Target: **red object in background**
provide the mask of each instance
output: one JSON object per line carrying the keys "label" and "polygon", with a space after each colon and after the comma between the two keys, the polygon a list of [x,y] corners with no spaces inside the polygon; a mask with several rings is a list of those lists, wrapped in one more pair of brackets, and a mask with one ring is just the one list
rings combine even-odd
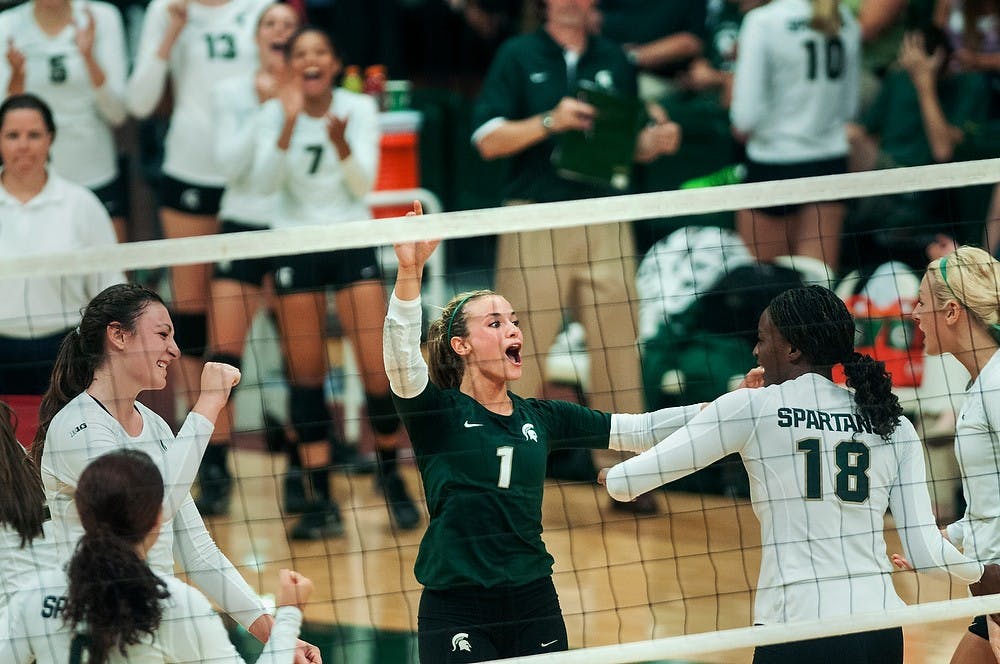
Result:
{"label": "red object in background", "polygon": [[16,430],[16,438],[26,449],[30,447],[39,423],[39,409],[42,399],[42,395],[0,395],[0,400],[6,403],[12,410],[17,421]]}
{"label": "red object in background", "polygon": [[[420,113],[413,111],[398,111],[379,114],[382,128],[380,159],[374,189],[380,191],[418,188],[420,184],[419,145]],[[375,218],[382,218],[403,216],[412,209],[411,205],[373,208],[372,213]]]}
{"label": "red object in background", "polygon": [[[845,303],[853,315],[860,335],[855,347],[858,353],[867,354],[884,363],[895,387],[920,387],[924,370],[923,334],[911,317],[915,302],[908,299],[902,299],[886,307],[877,307],[861,294],[846,298]],[[847,383],[842,365],[836,365],[833,369],[833,380],[841,384]]]}

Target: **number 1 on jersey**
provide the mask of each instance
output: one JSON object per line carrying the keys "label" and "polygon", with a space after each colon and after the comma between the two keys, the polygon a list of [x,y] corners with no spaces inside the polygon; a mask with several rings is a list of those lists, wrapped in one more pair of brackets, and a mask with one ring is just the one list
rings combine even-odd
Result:
{"label": "number 1 on jersey", "polygon": [[514,446],[505,446],[497,448],[496,454],[500,459],[500,470],[497,487],[507,489],[510,485]]}

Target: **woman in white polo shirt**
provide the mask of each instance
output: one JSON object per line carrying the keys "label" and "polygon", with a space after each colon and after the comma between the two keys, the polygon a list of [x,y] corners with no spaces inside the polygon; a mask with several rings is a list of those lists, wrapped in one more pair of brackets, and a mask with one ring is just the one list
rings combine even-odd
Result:
{"label": "woman in white polo shirt", "polygon": [[[0,219],[0,259],[52,253],[68,252],[117,243],[107,210],[89,189],[60,177],[47,166],[56,129],[51,110],[40,98],[30,94],[9,96],[0,107]],[[0,394],[42,394],[47,387],[52,366],[62,337],[79,323],[79,313],[92,297],[109,285],[125,280],[119,270],[85,275],[54,275],[0,278],[0,289],[8,296],[0,299]]]}

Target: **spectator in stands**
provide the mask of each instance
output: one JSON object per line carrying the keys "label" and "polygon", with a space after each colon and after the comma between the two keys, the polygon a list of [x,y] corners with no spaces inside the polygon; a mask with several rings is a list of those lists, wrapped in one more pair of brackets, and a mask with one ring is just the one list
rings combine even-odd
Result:
{"label": "spectator in stands", "polygon": [[[611,188],[561,178],[550,160],[560,134],[590,129],[594,115],[594,107],[573,97],[577,82],[589,82],[606,91],[629,98],[636,95],[635,73],[620,45],[587,31],[594,0],[546,0],[547,20],[539,31],[512,38],[498,51],[473,112],[473,142],[485,160],[513,157],[511,179],[504,190],[507,204],[572,200],[614,194]],[[525,347],[543,354],[563,325],[563,309],[579,302],[576,318],[584,325],[591,366],[588,401],[593,408],[637,413],[642,407],[638,359],[635,349],[634,300],[635,249],[629,222],[576,229],[548,230],[503,235],[498,241],[496,284],[532,322],[523,330]],[[681,129],[661,112],[637,135],[635,161],[644,162],[678,150]],[[525,363],[520,390],[526,396],[541,396],[543,385],[541,360]]]}
{"label": "spectator in stands", "polygon": [[6,45],[6,59],[0,62],[0,88],[7,96],[28,92],[39,95],[52,109],[59,132],[52,146],[52,168],[66,179],[89,188],[98,196],[113,221],[118,241],[127,241],[127,196],[123,173],[119,172],[113,129],[123,124],[127,116],[124,99],[127,56],[122,20],[116,6],[100,1],[79,3],[68,0],[32,0],[0,13],[0,44]]}
{"label": "spectator in stands", "polygon": [[[385,324],[384,360],[396,403],[413,442],[430,512],[430,523],[420,545],[413,573],[424,587],[418,609],[418,646],[420,663],[469,662],[568,650],[567,634],[552,576],[553,559],[542,540],[542,504],[547,456],[554,450],[570,447],[643,451],[698,413],[701,405],[681,406],[638,415],[606,413],[563,401],[522,398],[511,391],[528,363],[519,320],[507,299],[487,289],[459,294],[449,302],[428,330],[428,361],[421,355],[421,284],[423,269],[438,242],[397,243],[398,273]],[[422,211],[415,202],[413,215]]]}
{"label": "spectator in stands", "polygon": [[[860,64],[860,32],[855,19],[834,0],[776,0],[747,14],[741,27],[731,110],[732,129],[746,142],[748,183],[844,173],[847,169],[847,123],[857,111]],[[820,260],[834,270],[838,268],[841,232],[845,210],[843,202],[829,201],[805,206],[791,205],[739,211],[736,224],[741,236],[759,261],[770,262],[781,255],[801,255]]]}
{"label": "spectator in stands", "polygon": [[[47,571],[13,598],[9,628],[0,644],[0,659],[7,664],[82,662],[105,664],[115,661],[215,661],[244,662],[230,640],[220,617],[201,593],[171,575],[156,572],[149,565],[149,556],[161,534],[165,488],[161,471],[147,453],[126,448],[98,457],[81,472],[76,489],[76,502],[84,532],[66,568]],[[271,636],[258,661],[262,664],[291,664],[297,657],[296,638],[304,609],[313,588],[310,580],[284,568],[279,573],[280,588],[276,599],[277,615]],[[58,601],[58,609],[49,605]]]}
{"label": "spectator in stands", "polygon": [[[299,25],[298,16],[289,4],[272,4],[261,14],[256,31],[256,40],[259,68],[219,82],[213,90],[213,115],[215,122],[215,161],[227,179],[220,205],[221,233],[228,233],[270,228],[277,213],[277,194],[260,194],[250,182],[255,140],[254,119],[262,103],[276,96],[285,75],[284,44]],[[233,260],[216,264],[212,280],[209,307],[209,358],[240,367],[246,335],[260,302],[263,279],[269,270],[268,259]],[[203,461],[202,476],[216,480],[203,482],[197,507],[205,517],[228,512],[230,475],[226,462],[226,455],[232,427],[232,402],[217,424],[212,442]]]}
{"label": "spectator in stands", "polygon": [[87,465],[102,454],[127,447],[150,454],[167,481],[158,540],[145,558],[154,574],[173,577],[175,564],[222,608],[260,641],[267,641],[274,620],[262,601],[211,539],[189,491],[217,417],[239,379],[238,369],[219,363],[206,363],[201,374],[199,397],[176,437],[163,419],[136,400],[140,392],[165,388],[168,366],[181,355],[174,339],[171,317],[157,293],[133,284],[117,284],[102,291],[85,307],[79,327],[65,335],[40,412],[40,423],[30,452],[40,471],[53,522],[53,537],[60,562],[68,561],[85,529],[76,505],[76,490]]}
{"label": "spectator in stands", "polygon": [[51,538],[51,522],[46,519],[44,493],[37,468],[15,436],[14,412],[4,403],[0,402],[0,491],[0,565],[4,571],[0,578],[0,625],[3,625],[9,599],[18,588],[35,584],[40,570],[57,567],[56,553]]}
{"label": "spectator in stands", "polygon": [[[382,329],[387,303],[374,247],[275,258],[265,265],[275,275],[276,309],[290,387],[290,415],[297,434],[297,449],[314,499],[292,532],[293,539],[315,539],[342,534],[343,526],[339,509],[329,490],[330,416],[323,394],[323,383],[329,369],[325,342],[327,286],[335,291],[337,313],[357,358],[366,395],[367,413],[375,434],[379,469],[376,481],[385,497],[394,525],[405,530],[416,528],[421,520],[395,464],[401,431],[381,359]],[[273,226],[280,228],[368,220],[372,214],[364,199],[375,183],[379,153],[378,109],[372,97],[333,87],[342,66],[330,38],[318,28],[298,29],[285,46],[290,83],[283,88],[278,98],[265,103],[260,112],[252,180],[262,193],[278,191],[279,205]]]}
{"label": "spectator in stands", "polygon": [[[254,33],[260,14],[273,0],[155,0],[147,7],[135,65],[128,83],[127,106],[138,119],[150,116],[167,95],[166,84],[170,80],[172,108],[164,149],[163,173],[158,197],[163,237],[174,238],[213,234],[219,232],[218,211],[226,177],[214,157],[215,134],[211,90],[221,80],[254,71],[258,65]],[[189,404],[193,403],[207,342],[207,313],[211,265],[187,265],[170,268],[172,309],[178,344],[184,356],[173,369],[181,376],[178,389]],[[201,480],[203,492],[211,498],[231,490],[230,474],[219,474],[218,467],[225,467],[226,446],[220,446],[215,454],[223,460],[206,468]]]}
{"label": "spectator in stands", "polygon": [[639,94],[643,99],[659,99],[671,86],[670,81],[688,68],[694,59],[702,55],[705,49],[706,0],[674,0],[670,2],[659,0],[602,0],[594,11],[593,26],[594,31],[623,46],[628,59],[639,71]]}
{"label": "spectator in stands", "polygon": [[907,16],[910,0],[847,0],[843,3],[852,11],[858,22],[861,31],[862,49],[862,66],[860,84],[860,107],[862,111],[868,107],[877,95],[882,81],[895,61],[907,26]]}
{"label": "spectator in stands", "polygon": [[[715,400],[679,430],[649,450],[600,474],[610,494],[624,501],[703,468],[727,454],[740,453],[751,480],[751,502],[760,521],[763,550],[753,616],[754,624],[790,623],[843,616],[904,606],[893,585],[883,532],[885,514],[890,507],[902,543],[919,568],[942,568],[969,584],[992,578],[997,570],[961,554],[938,532],[927,489],[923,452],[916,431],[905,417],[883,363],[855,351],[855,321],[842,300],[829,289],[813,286],[788,290],[774,298],[761,316],[754,353],[763,372],[763,388],[736,390]],[[821,661],[903,664],[903,632],[898,628],[756,647],[753,660],[757,664]],[[832,369],[841,364],[853,391],[832,383]]]}
{"label": "spectator in stands", "polygon": [[706,20],[706,40],[704,52],[701,56],[694,58],[679,80],[682,88],[696,92],[715,91],[718,95],[721,106],[728,109],[731,101],[733,73],[737,56],[738,33],[744,16],[748,12],[766,3],[766,0],[716,0],[708,3],[708,14]]}
{"label": "spectator in stands", "polygon": [[[877,98],[861,119],[861,126],[852,130],[852,171],[951,162],[965,149],[969,135],[986,121],[988,93],[984,79],[978,75],[955,74],[948,69],[949,49],[943,33],[935,27],[907,33],[900,50],[897,69],[890,71]],[[949,224],[928,224],[927,219],[949,219],[953,205],[947,192],[919,192],[861,199],[852,204],[849,222],[850,228],[878,230],[871,240],[883,248],[871,249],[878,254],[876,262],[884,262],[886,250],[916,269],[927,261],[925,249],[941,232],[954,237],[963,235]]]}
{"label": "spectator in stands", "polygon": [[[969,372],[970,380],[961,409],[956,418],[955,451],[962,477],[963,492],[967,505],[963,518],[947,526],[947,538],[962,548],[965,555],[982,563],[992,563],[1000,558],[1000,507],[996,499],[1000,485],[997,437],[1000,432],[1000,411],[995,403],[1000,382],[1000,264],[983,249],[966,246],[930,263],[920,285],[919,298],[912,315],[924,334],[924,348],[928,355],[951,354]],[[996,661],[990,645],[986,616],[977,616],[959,643],[951,661],[964,664],[978,663],[991,664]]]}
{"label": "spectator in stands", "polygon": [[1000,0],[937,0],[934,16],[934,23],[947,33],[954,55],[952,66],[955,71],[983,74],[988,78],[991,93],[991,104],[990,115],[992,119],[1000,119]]}
{"label": "spectator in stands", "polygon": [[[45,102],[31,93],[9,96],[0,107],[0,157],[3,167],[0,177],[0,219],[4,220],[0,234],[0,257],[8,259],[54,253],[66,253],[88,248],[114,245],[116,240],[111,221],[106,210],[92,191],[63,178],[48,167],[51,147],[57,131],[51,110]],[[47,387],[61,338],[78,324],[80,309],[106,286],[124,280],[121,272],[109,271],[84,276],[72,275],[9,277],[0,281],[6,294],[0,306],[0,394],[42,395]]]}

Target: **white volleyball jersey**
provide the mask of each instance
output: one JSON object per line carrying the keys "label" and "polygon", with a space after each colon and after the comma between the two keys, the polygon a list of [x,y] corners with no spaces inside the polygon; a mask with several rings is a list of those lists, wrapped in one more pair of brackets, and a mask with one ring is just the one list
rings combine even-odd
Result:
{"label": "white volleyball jersey", "polygon": [[264,612],[263,604],[211,538],[189,492],[202,455],[214,428],[211,422],[195,412],[189,414],[176,438],[163,419],[138,401],[135,406],[143,418],[143,428],[139,436],[130,436],[99,402],[83,392],[61,409],[51,421],[46,437],[41,462],[41,475],[53,523],[54,536],[60,561],[68,561],[83,530],[74,500],[76,486],[81,473],[90,462],[105,453],[126,448],[143,451],[151,457],[163,476],[165,488],[163,522],[159,538],[147,555],[147,563],[160,576],[173,575],[175,565],[237,621],[247,627]]}
{"label": "white volleyball jersey", "polygon": [[840,7],[842,26],[838,34],[830,37],[809,27],[812,9],[809,0],[775,0],[749,12],[741,25],[730,118],[736,130],[749,134],[746,153],[752,160],[774,164],[782,164],[842,157],[848,152],[845,124],[855,116],[858,107],[860,67],[860,31],[857,22],[846,8]]}
{"label": "white volleyball jersey", "polygon": [[961,470],[964,494],[967,504],[966,512],[961,520],[949,527],[949,535],[962,546],[965,554],[984,563],[1000,563],[1000,448],[1000,352],[994,354],[968,390],[956,423],[955,452]]}
{"label": "white volleyball jersey", "polygon": [[223,186],[225,181],[214,160],[215,121],[212,115],[212,90],[219,81],[254,71],[259,64],[254,35],[259,15],[273,0],[232,0],[217,6],[207,6],[194,0],[187,5],[187,22],[172,49],[168,63],[160,60],[157,53],[169,22],[168,5],[172,0],[154,0],[147,9],[134,70],[128,85],[128,106],[136,117],[146,117],[155,109],[162,95],[168,72],[172,86],[173,110],[167,135],[165,139],[163,171],[174,178],[202,186]]}
{"label": "white volleyball jersey", "polygon": [[[0,567],[4,571],[0,576],[0,616],[4,613],[10,598],[18,589],[36,584],[40,574],[47,570],[57,568],[57,557],[52,534],[52,521],[46,521],[43,525],[43,534],[22,547],[20,534],[7,524],[0,524]],[[0,624],[0,634],[2,634],[2,624]]]}
{"label": "white volleyball jersey", "polygon": [[[124,656],[114,647],[108,655],[108,664],[176,662],[203,662],[240,664],[244,662],[229,639],[225,626],[206,598],[196,589],[175,578],[161,575],[170,596],[160,601],[162,614],[154,636],[143,635],[139,643],[129,646]],[[70,654],[81,647],[83,643],[63,620],[69,581],[65,573],[60,570],[47,573],[36,587],[19,591],[13,601],[8,625],[9,641],[0,640],[0,660],[7,664],[64,664],[77,661],[86,662],[86,657],[74,660]],[[292,664],[302,619],[301,611],[297,607],[286,606],[278,608],[269,639],[257,661],[261,664]]]}
{"label": "white volleyball jersey", "polygon": [[276,147],[284,120],[284,112],[279,100],[269,100],[261,109],[253,179],[254,186],[266,191],[279,191],[279,212],[275,226],[282,227],[325,224],[368,219],[372,215],[363,198],[373,187],[378,166],[380,133],[377,108],[373,97],[337,88],[334,92],[329,114],[347,119],[346,138],[352,153],[347,160],[341,161],[329,138],[325,118],[315,118],[302,113],[297,118],[289,148],[283,152]]}
{"label": "white volleyball jersey", "polygon": [[814,373],[761,389],[740,389],[719,398],[682,428],[652,449],[611,468],[606,483],[610,495],[624,501],[698,470],[731,453],[740,453],[749,476],[752,505],[761,525],[762,558],[753,619],[761,624],[807,620],[903,606],[893,587],[883,531],[886,510],[890,507],[908,559],[919,569],[943,567],[966,582],[979,580],[983,566],[965,557],[943,539],[936,526],[927,490],[922,445],[912,425],[903,417],[889,442],[883,440],[857,412],[851,392]]}
{"label": "white volleyball jersey", "polygon": [[250,181],[256,143],[255,118],[261,107],[255,87],[255,73],[250,73],[219,82],[213,91],[214,115],[216,120],[215,159],[220,171],[226,178],[225,190],[221,200],[219,215],[220,219],[265,227],[272,225],[277,211],[278,194],[263,192]]}
{"label": "white volleyball jersey", "polygon": [[[0,259],[77,251],[89,248],[116,244],[113,226],[106,210],[94,194],[83,186],[70,182],[49,170],[47,182],[40,193],[24,204],[0,188]],[[8,296],[0,299],[0,335],[25,339],[44,337],[75,327],[79,322],[81,309],[104,288],[125,280],[121,272],[112,270],[95,274],[15,277],[0,279],[0,290]]]}
{"label": "white volleyball jersey", "polygon": [[[34,1],[0,12],[0,43],[5,49],[10,40],[25,57],[25,92],[36,94],[49,105],[53,113],[57,131],[51,150],[52,166],[62,177],[92,189],[110,183],[117,175],[117,155],[112,128],[123,123],[126,118],[124,99],[127,59],[123,25],[119,10],[107,2],[72,0],[73,22],[78,26],[86,25],[86,9],[92,13],[95,26],[94,55],[106,78],[100,90],[93,87],[86,65],[75,43],[76,27],[71,24],[54,37],[42,31],[33,15]],[[6,95],[11,72],[7,58],[0,58],[0,88]]]}

